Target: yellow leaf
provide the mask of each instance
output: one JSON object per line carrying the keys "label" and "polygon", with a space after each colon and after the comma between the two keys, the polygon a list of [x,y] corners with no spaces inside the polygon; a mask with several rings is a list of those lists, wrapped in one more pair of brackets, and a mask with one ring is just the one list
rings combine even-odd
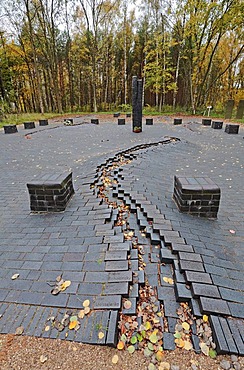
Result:
{"label": "yellow leaf", "polygon": [[87,315],[90,311],[90,307],[85,307],[84,310],[85,315]]}
{"label": "yellow leaf", "polygon": [[46,331],[46,332],[50,330],[50,326],[47,325],[44,330]]}
{"label": "yellow leaf", "polygon": [[90,303],[89,299],[85,300],[83,303],[83,307],[87,307],[91,304]]}
{"label": "yellow leaf", "polygon": [[170,370],[170,364],[167,362],[161,362],[159,366],[159,370]]}
{"label": "yellow leaf", "polygon": [[79,311],[78,316],[80,319],[83,319],[85,315],[85,313],[83,309]]}
{"label": "yellow leaf", "polygon": [[187,350],[191,350],[193,347],[191,342],[187,341],[185,341],[184,345],[184,349]]}
{"label": "yellow leaf", "polygon": [[19,276],[19,274],[18,273],[14,274],[11,278],[13,280],[17,279]]}
{"label": "yellow leaf", "polygon": [[118,356],[119,355],[114,355],[112,358],[112,362],[113,364],[117,364],[119,359]]}
{"label": "yellow leaf", "polygon": [[203,320],[204,322],[208,322],[208,316],[207,315],[203,315]]}
{"label": "yellow leaf", "polygon": [[181,338],[177,338],[176,337],[175,342],[177,346],[177,347],[182,348],[183,348],[185,343]]}
{"label": "yellow leaf", "polygon": [[105,338],[104,337],[104,333],[103,332],[99,332],[98,334],[98,338],[101,339]]}
{"label": "yellow leaf", "polygon": [[183,329],[188,331],[190,329],[190,325],[186,322],[184,322],[183,321],[182,326]]}
{"label": "yellow leaf", "polygon": [[71,285],[71,281],[67,280],[68,281],[63,281],[65,282],[61,285],[60,290],[63,291],[68,287]]}
{"label": "yellow leaf", "polygon": [[132,305],[131,301],[127,300],[124,302],[124,308],[126,309],[130,309]]}
{"label": "yellow leaf", "polygon": [[125,345],[123,341],[119,341],[117,345],[117,349],[121,350],[124,349],[124,345]]}
{"label": "yellow leaf", "polygon": [[147,331],[151,329],[151,325],[149,321],[147,321],[144,326],[145,326],[145,330]]}
{"label": "yellow leaf", "polygon": [[158,362],[161,362],[164,356],[164,353],[161,351],[157,351],[155,356]]}
{"label": "yellow leaf", "polygon": [[69,324],[69,329],[71,330],[75,328],[78,323],[78,321],[71,321]]}

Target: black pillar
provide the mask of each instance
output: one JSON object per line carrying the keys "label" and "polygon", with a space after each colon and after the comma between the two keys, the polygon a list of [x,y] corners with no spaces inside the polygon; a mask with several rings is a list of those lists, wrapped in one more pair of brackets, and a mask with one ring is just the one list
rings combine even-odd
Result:
{"label": "black pillar", "polygon": [[132,116],[133,132],[138,132],[142,131],[142,98],[143,84],[142,79],[138,79],[137,76],[133,76],[132,79]]}

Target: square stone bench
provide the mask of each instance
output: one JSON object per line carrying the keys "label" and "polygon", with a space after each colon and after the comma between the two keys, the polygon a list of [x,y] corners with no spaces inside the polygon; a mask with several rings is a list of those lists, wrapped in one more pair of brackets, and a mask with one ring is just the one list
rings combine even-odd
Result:
{"label": "square stone bench", "polygon": [[238,134],[239,130],[239,125],[237,124],[226,124],[225,131],[226,133],[231,134]]}
{"label": "square stone bench", "polygon": [[223,122],[221,121],[212,121],[211,127],[214,129],[222,129],[223,125]]}
{"label": "square stone bench", "polygon": [[173,198],[180,212],[195,215],[200,217],[217,218],[218,208],[219,210],[220,194],[220,189],[210,178],[206,177],[180,177],[174,176],[174,189]]}
{"label": "square stone bench", "polygon": [[30,197],[30,208],[32,212],[60,212],[65,210],[67,204],[74,193],[74,190],[72,180],[72,172],[62,173],[48,174],[44,175],[38,179],[34,180],[27,184],[28,189]]}

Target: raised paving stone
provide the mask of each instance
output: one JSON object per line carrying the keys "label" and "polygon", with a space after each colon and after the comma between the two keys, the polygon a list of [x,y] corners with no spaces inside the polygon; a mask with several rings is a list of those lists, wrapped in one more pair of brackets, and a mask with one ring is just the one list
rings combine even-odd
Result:
{"label": "raised paving stone", "polygon": [[132,284],[134,285],[130,286],[129,293],[129,298],[138,298],[139,296],[139,284]]}
{"label": "raised paving stone", "polygon": [[181,272],[189,270],[191,271],[204,272],[204,268],[203,263],[190,261],[184,260],[180,260],[179,264]]}
{"label": "raised paving stone", "polygon": [[238,351],[234,341],[233,337],[226,319],[222,317],[219,317],[219,321],[222,328],[223,333],[226,340],[227,344],[229,348],[229,353],[238,354]]}
{"label": "raised paving stone", "polygon": [[202,262],[202,258],[201,258],[200,254],[194,253],[183,252],[179,251],[178,255],[180,259],[185,260],[193,261],[198,262]]}
{"label": "raised paving stone", "polygon": [[225,354],[229,352],[228,344],[227,343],[224,335],[223,330],[218,317],[213,315],[210,315],[209,320],[210,318],[210,322],[212,329],[212,333],[214,341],[216,345],[217,353],[220,354]]}
{"label": "raised paving stone", "polygon": [[228,318],[227,321],[228,324],[233,337],[237,348],[240,355],[243,356],[244,356],[244,341],[242,337],[244,330],[243,323],[238,320],[230,318]]}
{"label": "raised paving stone", "polygon": [[122,314],[129,315],[136,315],[137,303],[137,299],[135,298],[131,298],[129,299],[132,305],[131,306],[129,309],[125,309],[123,306],[122,313]]}
{"label": "raised paving stone", "polygon": [[160,251],[160,258],[162,263],[171,263],[177,258],[172,252],[172,251],[166,248],[161,248]]}
{"label": "raised paving stone", "polygon": [[218,314],[230,315],[230,311],[226,301],[219,299],[210,298],[204,297],[200,297],[200,304],[202,313],[211,314],[213,313]]}
{"label": "raised paving stone", "polygon": [[124,296],[128,295],[129,291],[129,283],[127,282],[113,283],[109,282],[111,283],[106,283],[105,286],[102,291],[102,295],[115,295],[119,294]]}
{"label": "raised paving stone", "polygon": [[123,250],[124,251],[110,251],[110,250],[106,252],[105,257],[105,261],[110,261],[123,260],[127,260],[127,251]]}
{"label": "raised paving stone", "polygon": [[108,275],[108,282],[123,282],[125,281],[132,282],[132,272],[130,271],[124,271],[122,272],[109,272]]}
{"label": "raised paving stone", "polygon": [[173,286],[172,287],[162,286],[158,286],[157,289],[158,300],[162,301],[166,300],[170,300],[174,301],[175,299],[175,294]]}
{"label": "raised paving stone", "polygon": [[171,246],[173,253],[178,253],[179,251],[186,252],[194,253],[194,250],[192,246],[184,243],[180,244],[174,243],[173,242]]}
{"label": "raised paving stone", "polygon": [[121,295],[109,295],[105,296],[99,296],[97,297],[94,305],[94,309],[120,309],[121,305]]}
{"label": "raised paving stone", "polygon": [[165,316],[168,317],[174,317],[178,319],[177,310],[178,310],[180,306],[177,302],[169,300],[164,300],[164,308]]}
{"label": "raised paving stone", "polygon": [[170,333],[164,332],[163,335],[163,346],[164,350],[174,350],[175,348],[175,339],[172,333]]}
{"label": "raised paving stone", "polygon": [[109,251],[111,252],[114,251],[129,251],[130,249],[130,244],[129,242],[126,242],[122,243],[110,243],[109,247]]}
{"label": "raised paving stone", "polygon": [[128,261],[107,261],[105,265],[105,271],[124,271],[128,270]]}
{"label": "raised paving stone", "polygon": [[234,318],[235,317],[239,318],[244,319],[244,313],[243,304],[240,303],[228,302],[229,310],[230,308],[231,314]]}
{"label": "raised paving stone", "polygon": [[212,281],[210,275],[208,273],[204,273],[192,271],[185,271],[186,280],[189,282],[198,282],[208,284],[212,284]]}
{"label": "raised paving stone", "polygon": [[175,293],[177,302],[183,302],[191,300],[192,296],[191,290],[186,287],[186,285],[181,283],[177,283],[176,285],[175,283]]}
{"label": "raised paving stone", "polygon": [[119,317],[119,313],[116,309],[116,311],[110,311],[109,321],[107,334],[106,343],[107,345],[115,347],[117,345],[117,341],[118,331],[117,326]]}
{"label": "raised paving stone", "polygon": [[193,296],[194,297],[204,296],[205,297],[221,298],[220,295],[219,291],[217,287],[213,285],[203,284],[196,283],[192,283],[191,288],[192,288]]}

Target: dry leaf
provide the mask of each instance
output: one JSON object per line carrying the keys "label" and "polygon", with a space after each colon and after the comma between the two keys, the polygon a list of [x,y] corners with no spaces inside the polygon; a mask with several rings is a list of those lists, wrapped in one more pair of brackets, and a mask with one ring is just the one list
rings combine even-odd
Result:
{"label": "dry leaf", "polygon": [[184,345],[184,349],[187,350],[191,350],[193,347],[191,342],[187,341],[185,341]]}
{"label": "dry leaf", "polygon": [[83,307],[87,307],[91,304],[90,303],[89,299],[85,300],[83,303]]}
{"label": "dry leaf", "polygon": [[19,277],[19,273],[14,274],[11,278],[13,280],[17,279]]}
{"label": "dry leaf", "polygon": [[85,313],[83,309],[79,311],[78,316],[80,319],[83,319],[85,315]]}
{"label": "dry leaf", "polygon": [[228,231],[232,234],[235,234],[237,232],[234,230],[230,230]]}
{"label": "dry leaf", "polygon": [[64,281],[61,286],[60,289],[62,291],[66,290],[71,284],[71,281],[67,280],[68,281]]}
{"label": "dry leaf", "polygon": [[177,346],[177,347],[182,348],[183,348],[185,343],[184,342],[181,338],[177,338],[176,337],[175,342]]}
{"label": "dry leaf", "polygon": [[15,335],[19,335],[23,334],[24,330],[24,327],[22,326],[18,327],[17,326],[15,333]]}
{"label": "dry leaf", "polygon": [[112,358],[112,362],[113,364],[117,364],[119,359],[118,355],[114,355]]}
{"label": "dry leaf", "polygon": [[105,338],[104,337],[104,333],[103,332],[99,332],[98,334],[98,338],[101,339]]}
{"label": "dry leaf", "polygon": [[130,309],[132,305],[131,301],[127,300],[124,302],[124,308],[126,309]]}
{"label": "dry leaf", "polygon": [[204,343],[200,343],[199,345],[203,354],[207,356],[209,356],[209,347]]}
{"label": "dry leaf", "polygon": [[135,351],[135,347],[132,345],[130,345],[130,347],[129,345],[127,349],[130,354],[134,353]]}
{"label": "dry leaf", "polygon": [[46,332],[50,330],[50,326],[48,325],[47,325],[44,330],[46,331]]}
{"label": "dry leaf", "polygon": [[75,328],[78,323],[78,321],[74,321],[76,320],[72,321],[71,321],[69,325],[69,328],[70,330],[75,329]]}
{"label": "dry leaf", "polygon": [[40,357],[40,361],[41,363],[45,363],[47,361],[48,357],[44,355],[41,355]]}
{"label": "dry leaf", "polygon": [[161,362],[159,366],[159,370],[170,370],[170,364],[167,362]]}
{"label": "dry leaf", "polygon": [[167,277],[163,277],[163,281],[172,285],[174,284],[174,282],[172,278]]}
{"label": "dry leaf", "polygon": [[85,307],[84,310],[85,315],[87,315],[90,311],[90,307]]}
{"label": "dry leaf", "polygon": [[189,331],[190,327],[190,326],[187,322],[183,322],[182,324],[182,328],[185,330]]}
{"label": "dry leaf", "polygon": [[60,290],[60,287],[56,286],[53,290],[52,288],[51,294],[53,295],[55,295],[59,294]]}
{"label": "dry leaf", "polygon": [[124,343],[123,341],[119,341],[117,345],[117,349],[121,350],[124,349],[125,344]]}
{"label": "dry leaf", "polygon": [[208,316],[207,315],[203,315],[203,320],[204,322],[208,322]]}

